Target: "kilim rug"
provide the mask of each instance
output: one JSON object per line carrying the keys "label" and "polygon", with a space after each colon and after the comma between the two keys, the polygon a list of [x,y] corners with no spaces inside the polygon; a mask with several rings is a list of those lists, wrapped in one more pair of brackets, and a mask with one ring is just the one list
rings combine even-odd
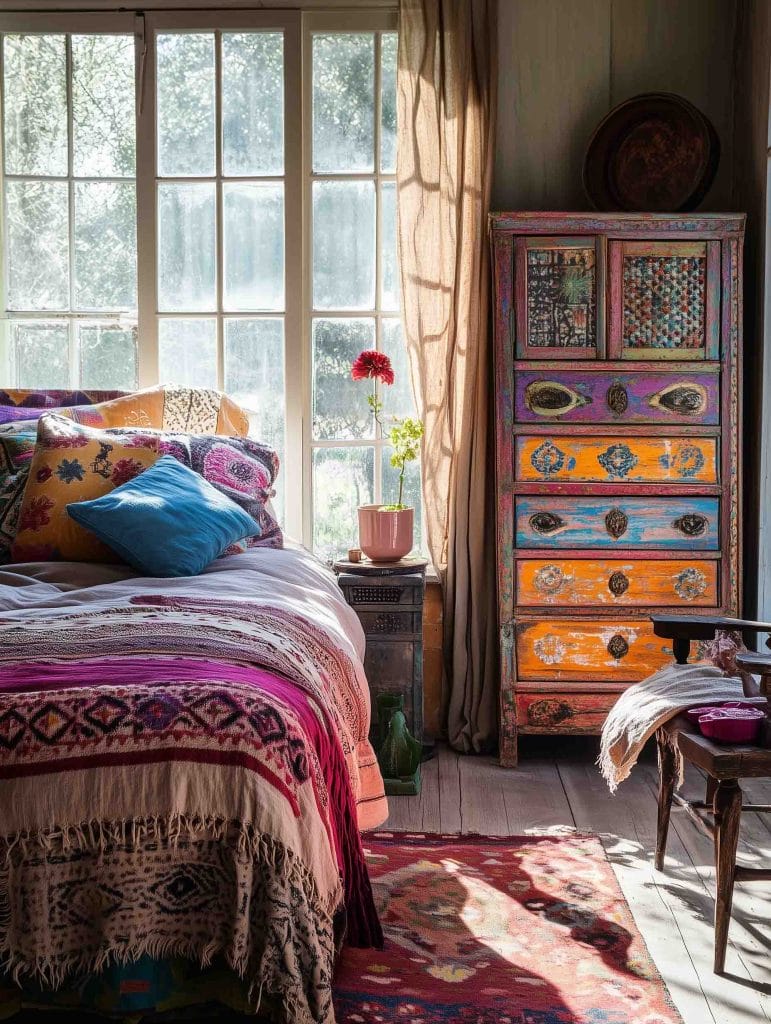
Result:
{"label": "kilim rug", "polygon": [[431,1024],[450,1021],[459,1024],[681,1024],[681,1020],[649,955],[598,838],[577,835],[500,838],[381,833],[364,836],[373,887],[387,942],[384,951],[345,949],[335,982],[337,1024]]}

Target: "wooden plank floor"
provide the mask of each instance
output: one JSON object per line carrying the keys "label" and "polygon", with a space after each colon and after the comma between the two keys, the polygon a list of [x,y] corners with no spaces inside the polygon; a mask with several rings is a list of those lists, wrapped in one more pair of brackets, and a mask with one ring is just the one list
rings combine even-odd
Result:
{"label": "wooden plank floor", "polygon": [[[445,747],[438,748],[436,758],[423,766],[423,784],[420,796],[391,798],[387,829],[514,835],[566,826],[598,832],[640,930],[686,1024],[753,1024],[771,1020],[771,881],[736,886],[725,976],[719,977],[712,973],[713,856],[711,843],[681,811],[673,810],[665,873],[653,869],[656,822],[657,772],[654,755],[650,750],[615,796],[610,795],[594,764],[597,740],[569,738],[553,739],[529,738],[521,742],[521,760],[518,769],[501,769],[493,758],[461,757]],[[743,863],[771,865],[771,815],[743,814],[739,856]],[[744,785],[745,799],[757,803],[771,803],[771,781]],[[703,795],[703,779],[694,771],[688,774],[683,792],[688,796]]]}

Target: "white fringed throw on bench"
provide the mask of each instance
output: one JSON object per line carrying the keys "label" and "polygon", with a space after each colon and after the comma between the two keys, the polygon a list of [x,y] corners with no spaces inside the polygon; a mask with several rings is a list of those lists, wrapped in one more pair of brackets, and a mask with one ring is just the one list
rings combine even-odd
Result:
{"label": "white fringed throw on bench", "polygon": [[[603,727],[598,765],[612,793],[629,776],[645,743],[659,726],[687,708],[745,698],[742,681],[739,677],[724,675],[720,668],[706,662],[688,665],[670,665],[627,689],[612,708]],[[682,783],[682,764],[678,764],[678,777]]]}

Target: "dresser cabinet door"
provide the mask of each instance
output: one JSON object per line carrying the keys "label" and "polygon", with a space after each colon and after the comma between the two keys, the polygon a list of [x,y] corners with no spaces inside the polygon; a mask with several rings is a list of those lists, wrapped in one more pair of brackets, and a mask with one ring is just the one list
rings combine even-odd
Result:
{"label": "dresser cabinet door", "polygon": [[610,357],[626,359],[716,359],[719,355],[719,329],[720,243],[715,241],[676,242],[664,241],[610,241],[609,246],[610,270]]}
{"label": "dresser cabinet door", "polygon": [[516,351],[521,358],[586,359],[602,358],[605,350],[604,298],[605,292],[603,250],[597,237],[551,237],[520,237],[515,241],[516,333]]}

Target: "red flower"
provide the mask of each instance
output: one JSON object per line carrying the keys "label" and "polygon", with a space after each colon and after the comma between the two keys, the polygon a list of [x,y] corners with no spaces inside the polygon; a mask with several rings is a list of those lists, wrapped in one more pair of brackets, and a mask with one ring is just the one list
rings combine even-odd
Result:
{"label": "red flower", "polygon": [[374,350],[366,350],[361,352],[352,365],[351,375],[354,380],[361,380],[369,378],[377,379],[390,386],[394,383],[394,373],[389,356]]}

